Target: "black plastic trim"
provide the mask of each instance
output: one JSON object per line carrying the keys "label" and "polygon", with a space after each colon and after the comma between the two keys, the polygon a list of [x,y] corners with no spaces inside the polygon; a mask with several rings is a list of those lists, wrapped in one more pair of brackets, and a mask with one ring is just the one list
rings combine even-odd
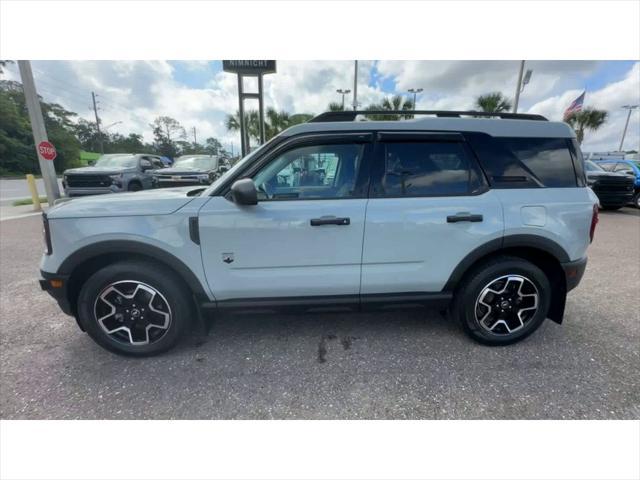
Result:
{"label": "black plastic trim", "polygon": [[[42,279],[39,280],[40,287],[56,300],[59,306],[64,313],[71,316],[74,316],[71,306],[69,302],[67,293],[69,276],[67,275],[63,275],[46,272],[41,270],[40,272]],[[55,288],[50,285],[50,280],[62,280],[63,284],[62,288]]]}
{"label": "black plastic trim", "polygon": [[587,266],[587,257],[571,262],[562,263],[561,266],[565,273],[566,283],[566,292],[570,291],[578,286],[583,276]]}
{"label": "black plastic trim", "polygon": [[126,253],[143,255],[154,258],[163,263],[178,273],[196,295],[206,298],[208,297],[201,283],[195,275],[181,260],[160,248],[139,242],[124,240],[111,240],[100,242],[87,246],[76,251],[64,260],[58,270],[57,275],[71,275],[76,267],[88,260],[106,254],[117,254]]}
{"label": "black plastic trim", "polygon": [[492,240],[471,251],[456,267],[451,274],[442,291],[453,291],[471,266],[480,259],[488,255],[507,248],[522,247],[536,248],[545,252],[557,259],[559,263],[566,263],[571,260],[565,250],[557,243],[549,239],[539,236],[523,234],[511,235]]}
{"label": "black plastic trim", "polygon": [[449,292],[400,292],[388,294],[340,295],[260,298],[233,299],[214,302],[205,302],[201,304],[201,309],[232,310],[267,310],[271,311],[292,310],[300,311],[317,310],[364,310],[381,309],[400,306],[404,307],[419,306],[446,308],[453,298],[453,294]]}
{"label": "black plastic trim", "polygon": [[189,217],[189,233],[191,241],[196,244],[200,245],[199,222],[198,217],[197,216],[193,217]]}

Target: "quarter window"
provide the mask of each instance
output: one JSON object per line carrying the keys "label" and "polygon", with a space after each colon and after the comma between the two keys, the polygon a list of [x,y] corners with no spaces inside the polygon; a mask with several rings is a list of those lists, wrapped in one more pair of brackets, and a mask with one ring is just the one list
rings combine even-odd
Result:
{"label": "quarter window", "polygon": [[380,183],[381,195],[390,197],[417,196],[437,196],[460,195],[468,194],[477,189],[480,185],[477,173],[471,166],[470,161],[463,144],[459,142],[391,142],[383,144],[384,152],[384,171]]}
{"label": "quarter window", "polygon": [[258,190],[258,199],[263,200],[289,200],[304,199],[345,198],[354,197],[358,171],[362,160],[365,144],[332,144],[300,147],[287,151],[273,160],[253,177],[254,182]]}
{"label": "quarter window", "polygon": [[559,138],[517,138],[503,137],[498,140],[523,163],[545,187],[576,187],[576,175],[568,146],[565,139]]}

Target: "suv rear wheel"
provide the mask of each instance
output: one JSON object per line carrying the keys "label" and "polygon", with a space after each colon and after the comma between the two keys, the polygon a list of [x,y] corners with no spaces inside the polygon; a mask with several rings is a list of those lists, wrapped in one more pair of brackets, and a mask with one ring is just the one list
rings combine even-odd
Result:
{"label": "suv rear wheel", "polygon": [[532,263],[518,257],[502,256],[482,264],[467,275],[458,289],[454,301],[453,314],[460,322],[468,335],[475,340],[488,345],[507,345],[523,339],[535,331],[545,319],[549,310],[551,295],[550,283],[544,272]]}
{"label": "suv rear wheel", "polygon": [[188,322],[191,310],[186,289],[179,283],[175,281],[175,274],[166,268],[141,261],[126,261],[113,264],[103,268],[95,273],[86,281],[79,294],[78,303],[79,320],[89,335],[101,346],[116,353],[135,356],[147,356],[157,354],[169,349],[177,343],[182,335]]}

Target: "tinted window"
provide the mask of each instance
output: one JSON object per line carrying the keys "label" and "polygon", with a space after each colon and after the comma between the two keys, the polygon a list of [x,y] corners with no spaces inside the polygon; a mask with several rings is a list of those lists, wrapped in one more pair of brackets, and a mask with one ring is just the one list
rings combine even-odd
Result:
{"label": "tinted window", "polygon": [[496,139],[515,155],[536,178],[546,187],[576,187],[576,176],[566,139],[542,138],[510,138],[505,137]]}
{"label": "tinted window", "polygon": [[254,181],[258,190],[259,200],[280,200],[330,198],[353,198],[358,171],[362,158],[365,146],[361,144],[336,144],[334,145],[320,145],[300,147],[287,151],[274,159],[254,176]]}
{"label": "tinted window", "polygon": [[380,183],[380,195],[385,196],[397,197],[402,196],[439,196],[467,194],[480,185],[477,175],[472,169],[463,144],[458,142],[393,142],[383,144],[384,154],[384,171]]}

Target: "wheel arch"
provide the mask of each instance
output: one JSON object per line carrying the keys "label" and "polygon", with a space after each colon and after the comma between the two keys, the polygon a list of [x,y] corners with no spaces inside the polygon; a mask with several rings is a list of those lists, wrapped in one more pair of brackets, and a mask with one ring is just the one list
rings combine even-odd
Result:
{"label": "wheel arch", "polygon": [[569,255],[559,244],[547,238],[533,235],[511,235],[488,242],[472,251],[459,263],[450,276],[443,290],[448,291],[454,291],[468,272],[489,259],[499,255],[508,255],[518,257],[531,262],[543,271],[551,283],[552,295],[548,317],[558,323],[562,322],[566,300],[567,286],[565,273],[562,264],[570,261]]}
{"label": "wheel arch", "polygon": [[172,271],[195,297],[195,301],[209,299],[208,295],[197,277],[180,259],[158,247],[134,241],[120,240],[111,240],[96,243],[79,249],[64,260],[58,270],[58,274],[68,276],[67,295],[73,314],[77,315],[76,302],[84,279],[102,267],[115,262],[125,260],[143,260],[151,263],[160,264]]}

